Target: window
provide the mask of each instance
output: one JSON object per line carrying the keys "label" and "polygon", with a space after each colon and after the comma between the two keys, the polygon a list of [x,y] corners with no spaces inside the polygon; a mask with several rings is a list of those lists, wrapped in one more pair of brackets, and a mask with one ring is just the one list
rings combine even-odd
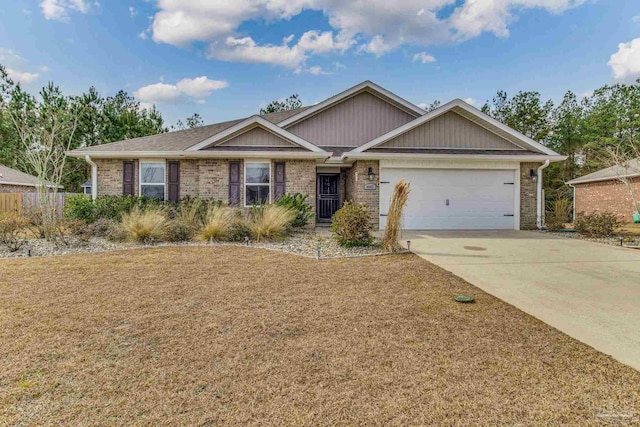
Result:
{"label": "window", "polygon": [[85,186],[84,189],[84,194],[86,195],[90,195],[92,194],[91,187],[92,186]]}
{"label": "window", "polygon": [[249,206],[267,203],[270,201],[270,162],[251,163],[245,162],[245,206]]}
{"label": "window", "polygon": [[144,197],[164,200],[165,188],[165,162],[140,162],[140,195]]}

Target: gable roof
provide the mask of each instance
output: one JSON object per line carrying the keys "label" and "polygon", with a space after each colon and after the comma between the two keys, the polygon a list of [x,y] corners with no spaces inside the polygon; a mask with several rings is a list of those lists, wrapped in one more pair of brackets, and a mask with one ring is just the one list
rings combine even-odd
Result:
{"label": "gable roof", "polygon": [[237,133],[241,133],[244,131],[253,129],[257,125],[272,133],[301,147],[313,152],[322,153],[326,153],[324,150],[293,134],[272,123],[261,116],[256,115],[239,122],[216,134],[186,149],[186,151],[199,151],[215,144]]}
{"label": "gable roof", "polygon": [[[23,186],[36,187],[38,184],[38,178],[36,177],[4,165],[0,165],[0,185],[10,185]],[[48,185],[48,187],[52,187],[52,185]],[[61,185],[59,188],[63,188]]]}
{"label": "gable roof", "polygon": [[506,139],[515,145],[527,150],[542,154],[553,156],[559,156],[557,153],[541,144],[507,126],[487,115],[460,99],[454,99],[454,100],[434,110],[367,143],[342,156],[347,158],[350,153],[362,153],[368,150],[384,143],[425,123],[449,111],[453,111],[494,133]]}
{"label": "gable roof", "polygon": [[[182,151],[219,133],[247,119],[238,119],[235,120],[207,125],[196,128],[176,131],[148,136],[129,139],[95,146],[79,148],[71,151],[75,154],[88,154],[88,152],[100,152],[123,151],[135,152],[144,151]],[[267,114],[260,116],[265,120],[271,123],[276,123],[284,118],[294,115],[309,107],[303,107],[299,109],[290,110]]]}
{"label": "gable roof", "polygon": [[422,116],[426,111],[393,93],[372,82],[367,80],[325,100],[313,106],[307,108],[278,122],[278,126],[285,128],[293,124],[301,121],[363,91],[367,91],[372,94],[406,111],[416,117]]}
{"label": "gable roof", "polygon": [[569,181],[566,184],[572,185],[592,182],[612,180],[621,177],[627,178],[640,177],[640,158],[630,160],[625,166],[615,165],[583,176]]}

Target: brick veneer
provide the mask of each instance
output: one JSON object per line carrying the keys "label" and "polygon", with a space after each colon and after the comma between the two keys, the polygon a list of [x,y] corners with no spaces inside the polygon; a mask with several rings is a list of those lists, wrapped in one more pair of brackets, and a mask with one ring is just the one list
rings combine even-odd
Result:
{"label": "brick veneer", "polygon": [[29,193],[36,192],[36,187],[30,186],[9,185],[7,184],[0,184],[0,193]]}
{"label": "brick veneer", "polygon": [[[365,204],[368,208],[371,216],[372,226],[376,231],[379,227],[379,161],[375,160],[371,161],[359,161],[355,162],[351,168],[346,171],[346,199],[358,204]],[[373,169],[374,176],[372,182],[367,179],[369,166]],[[365,190],[365,184],[375,184],[375,190]]]}
{"label": "brick veneer", "polygon": [[[630,221],[635,209],[627,187],[622,183],[616,180],[594,182],[575,185],[575,210],[576,214],[582,213],[605,212],[612,212],[618,214],[622,220]],[[640,197],[640,177],[631,180],[633,186],[638,197]]]}
{"label": "brick veneer", "polygon": [[537,228],[537,200],[536,196],[537,188],[537,183],[532,180],[530,173],[531,169],[538,170],[536,169],[543,163],[521,163],[520,168],[520,230],[532,230]]}
{"label": "brick veneer", "polygon": [[[244,165],[242,160],[222,159],[180,159],[180,197],[199,197],[228,202],[229,186],[229,161],[241,161],[241,182],[244,182]],[[273,162],[282,161],[286,162],[286,193],[292,193],[297,192],[308,195],[308,201],[315,209],[316,201],[316,164],[314,160],[283,160],[273,159],[272,164],[272,175],[274,170]],[[123,160],[110,160],[96,159],[95,162],[98,166],[98,195],[122,195]],[[138,195],[139,177],[138,161],[135,161],[135,194]],[[241,188],[241,202],[244,206],[244,188]],[[272,185],[271,191],[273,195],[273,175],[271,179]]]}

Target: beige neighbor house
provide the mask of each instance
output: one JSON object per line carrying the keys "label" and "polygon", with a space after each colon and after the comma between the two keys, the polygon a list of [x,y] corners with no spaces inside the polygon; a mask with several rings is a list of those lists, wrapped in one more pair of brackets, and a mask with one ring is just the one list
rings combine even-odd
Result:
{"label": "beige neighbor house", "polygon": [[0,193],[32,193],[37,191],[38,178],[36,177],[0,164]]}
{"label": "beige neighbor house", "polygon": [[620,179],[626,178],[635,191],[636,196],[640,198],[640,158],[635,158],[624,166],[614,166],[591,173],[567,182],[567,184],[574,188],[574,214],[590,214],[596,212],[611,212],[616,214],[624,221],[638,220],[638,216],[629,189]]}
{"label": "beige neighbor house", "polygon": [[400,179],[411,181],[411,192],[404,216],[404,226],[408,229],[533,229],[540,223],[542,169],[551,162],[565,159],[557,153],[491,118],[458,98],[429,113],[368,80],[313,106],[210,125],[198,128],[139,138],[70,151],[71,156],[85,159],[92,167],[91,193],[94,198],[100,195],[139,195],[175,200],[187,196],[218,199],[240,207],[275,200],[282,194],[299,192],[308,195],[318,222],[328,222],[345,200],[367,204],[376,227],[384,229],[387,210],[394,185]]}

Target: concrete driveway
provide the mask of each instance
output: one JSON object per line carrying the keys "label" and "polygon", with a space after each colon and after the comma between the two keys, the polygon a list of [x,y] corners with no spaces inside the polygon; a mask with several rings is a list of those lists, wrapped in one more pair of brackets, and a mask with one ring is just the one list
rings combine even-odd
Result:
{"label": "concrete driveway", "polygon": [[404,233],[403,240],[411,240],[411,250],[427,260],[461,277],[485,291],[511,304],[575,338],[640,370],[640,251],[573,239],[550,236],[539,232],[519,231],[415,231]]}

